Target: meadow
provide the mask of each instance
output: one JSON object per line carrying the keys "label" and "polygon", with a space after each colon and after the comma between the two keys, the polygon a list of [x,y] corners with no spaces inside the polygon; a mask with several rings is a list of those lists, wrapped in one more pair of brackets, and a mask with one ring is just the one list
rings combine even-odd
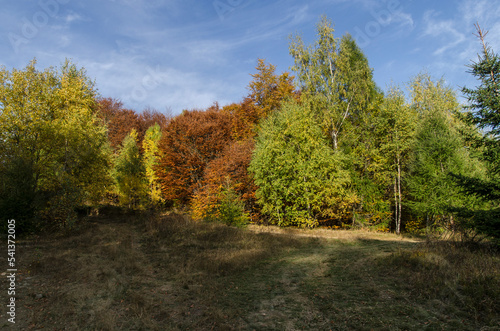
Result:
{"label": "meadow", "polygon": [[[99,216],[88,217],[69,233],[57,232],[24,238],[17,243],[18,276],[17,281],[17,315],[15,328],[25,330],[49,329],[54,330],[500,330],[500,254],[488,245],[474,245],[445,241],[429,241],[386,233],[350,230],[304,229],[249,225],[243,229],[214,223],[196,222],[182,214],[125,213],[104,209]],[[2,327],[8,326],[6,315],[2,310]],[[2,291],[2,302],[6,302],[6,291]]]}

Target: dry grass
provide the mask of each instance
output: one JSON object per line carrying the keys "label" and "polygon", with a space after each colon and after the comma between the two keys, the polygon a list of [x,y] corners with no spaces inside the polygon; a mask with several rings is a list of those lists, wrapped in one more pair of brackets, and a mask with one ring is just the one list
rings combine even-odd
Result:
{"label": "dry grass", "polygon": [[269,226],[249,225],[247,229],[252,232],[257,233],[269,233],[274,234],[287,235],[295,237],[303,237],[323,239],[336,239],[346,241],[354,241],[366,239],[385,241],[390,241],[419,242],[420,240],[402,237],[393,233],[362,230],[349,230],[341,229],[335,230],[323,228],[304,229],[298,228],[283,228],[276,226]]}
{"label": "dry grass", "polygon": [[[477,245],[473,246],[461,243],[445,241],[433,241],[420,245],[417,249],[400,251],[383,260],[384,265],[389,264],[399,277],[407,279],[409,283],[408,290],[415,296],[439,302],[440,306],[449,308],[464,307],[468,313],[466,318],[472,318],[477,322],[492,327],[499,327],[500,300],[500,256],[498,252],[490,247]],[[450,309],[450,314],[455,313]]]}
{"label": "dry grass", "polygon": [[[18,328],[25,330],[51,329],[60,330],[313,330],[416,330],[427,329],[472,330],[487,327],[491,330],[499,327],[498,296],[498,257],[495,253],[436,245],[423,246],[415,241],[390,234],[355,231],[306,230],[251,226],[243,230],[212,223],[199,223],[181,215],[126,215],[114,213],[91,218],[74,234],[46,236],[25,240],[18,245],[19,276],[18,281]],[[2,323],[7,319],[2,315]]]}

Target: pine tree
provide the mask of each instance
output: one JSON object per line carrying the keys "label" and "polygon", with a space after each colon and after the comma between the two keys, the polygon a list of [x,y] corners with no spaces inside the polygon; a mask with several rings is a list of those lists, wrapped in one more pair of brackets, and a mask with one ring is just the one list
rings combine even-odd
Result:
{"label": "pine tree", "polygon": [[484,135],[477,137],[472,137],[472,142],[481,153],[482,159],[486,161],[488,169],[488,175],[486,179],[457,175],[456,180],[468,194],[482,197],[488,204],[488,208],[463,208],[457,211],[464,221],[465,225],[500,242],[500,56],[487,43],[485,39],[488,32],[483,30],[476,23],[477,35],[483,46],[482,54],[478,54],[478,60],[470,65],[470,73],[479,80],[479,85],[474,89],[464,87],[462,91],[469,101],[466,117],[470,123],[483,130]]}
{"label": "pine tree", "polygon": [[425,219],[426,229],[433,225],[441,227],[453,227],[454,223],[449,207],[463,206],[468,203],[467,198],[461,193],[450,174],[470,174],[477,173],[481,169],[480,164],[476,164],[471,160],[462,138],[454,125],[441,113],[436,112],[423,119],[420,124],[415,138],[407,182],[409,197],[407,204],[416,216]]}

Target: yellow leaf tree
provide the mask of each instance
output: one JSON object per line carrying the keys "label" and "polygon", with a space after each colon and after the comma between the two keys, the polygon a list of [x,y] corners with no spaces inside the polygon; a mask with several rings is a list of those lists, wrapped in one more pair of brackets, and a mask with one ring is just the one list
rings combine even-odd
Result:
{"label": "yellow leaf tree", "polygon": [[95,111],[96,90],[84,70],[67,61],[59,69],[49,68],[42,71],[36,69],[36,61],[32,60],[24,70],[14,69],[10,72],[5,68],[0,69],[0,154],[2,158],[0,174],[3,185],[0,189],[0,217],[4,223],[7,218],[18,218],[20,222],[19,231],[43,224],[39,220],[54,221],[62,225],[71,225],[76,218],[75,207],[88,203],[96,204],[110,182],[109,172],[110,156],[106,136],[106,129],[97,118]]}
{"label": "yellow leaf tree", "polygon": [[143,142],[143,160],[145,168],[145,174],[148,184],[148,193],[149,199],[152,205],[157,205],[163,202],[164,200],[161,193],[161,186],[158,179],[156,168],[159,165],[158,160],[160,156],[159,142],[162,135],[161,129],[159,124],[155,122],[155,125],[151,126],[146,132]]}

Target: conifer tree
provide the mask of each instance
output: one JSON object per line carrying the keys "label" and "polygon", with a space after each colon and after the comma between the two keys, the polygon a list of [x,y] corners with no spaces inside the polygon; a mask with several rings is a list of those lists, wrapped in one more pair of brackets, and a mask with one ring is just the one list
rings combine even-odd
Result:
{"label": "conifer tree", "polygon": [[482,208],[463,208],[457,211],[464,221],[465,225],[500,242],[500,56],[487,43],[485,38],[488,32],[483,30],[476,23],[477,35],[482,44],[482,51],[478,56],[478,60],[470,65],[470,73],[479,80],[479,85],[473,89],[464,87],[463,91],[469,102],[466,115],[467,120],[472,124],[483,130],[483,135],[471,137],[472,143],[481,153],[481,158],[486,161],[488,169],[488,176],[484,179],[474,177],[457,175],[456,178],[461,187],[469,194],[481,197],[489,204]]}

